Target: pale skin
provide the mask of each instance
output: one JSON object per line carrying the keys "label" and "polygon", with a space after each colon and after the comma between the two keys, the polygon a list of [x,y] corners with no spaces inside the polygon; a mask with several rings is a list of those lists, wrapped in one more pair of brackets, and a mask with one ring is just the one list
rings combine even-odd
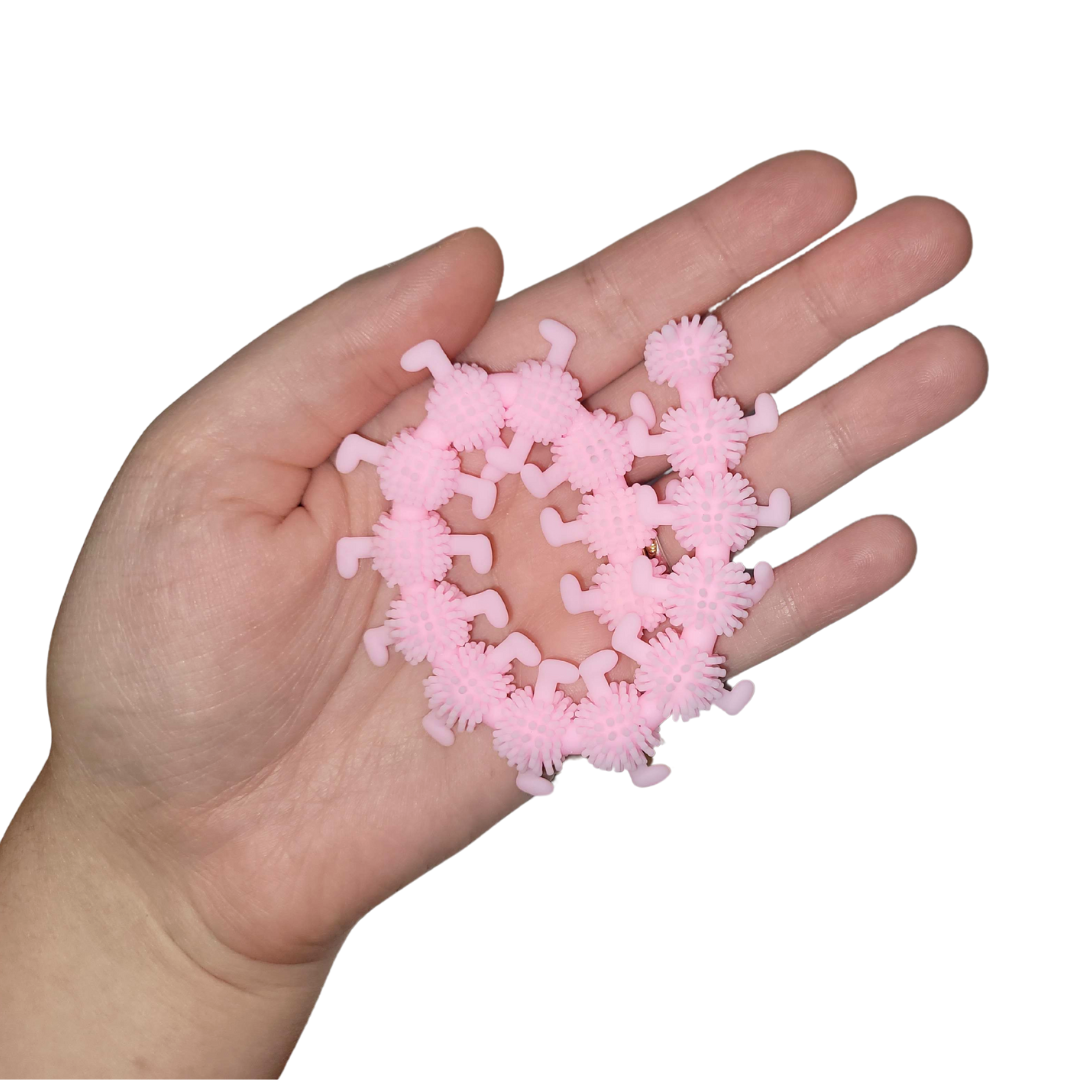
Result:
{"label": "pale skin", "polygon": [[[443,748],[422,730],[424,665],[373,666],[361,642],[366,628],[381,625],[390,594],[367,562],[350,581],[336,573],[336,539],[367,534],[384,505],[370,464],[341,476],[329,461],[345,436],[356,431],[379,443],[422,416],[426,371],[403,371],[399,357],[424,338],[496,372],[547,350],[536,329],[544,317],[572,326],[579,340],[570,364],[592,406],[629,416],[631,394],[647,389],[661,414],[675,392],[648,384],[641,362],[643,337],[668,319],[716,307],[737,355],[715,384],[749,408],[759,394],[778,390],[842,342],[947,283],[970,256],[969,226],[957,209],[931,198],[910,198],[873,213],[738,293],[741,286],[834,230],[852,210],[856,191],[848,169],[829,156],[805,152],[774,158],[551,279],[496,304],[503,261],[494,239],[475,228],[347,283],[267,332],[189,391],[147,428],[109,491],[74,570],[54,631],[47,684],[54,743],[47,763],[0,846],[0,1075],[265,1076],[283,1068],[345,934],[369,909],[483,832],[525,801],[484,728]],[[777,431],[752,438],[741,469],[761,494],[785,487],[798,514],[874,464],[962,413],[979,395],[987,375],[983,348],[966,330],[943,326],[920,334],[782,416]],[[547,656],[576,662],[611,644],[593,616],[564,611],[558,582],[568,572],[587,585],[594,562],[579,545],[551,548],[540,533],[539,503],[510,475],[489,520],[477,523],[461,493],[443,511],[455,531],[491,536],[496,565],[481,575],[459,557],[449,577],[469,592],[496,588],[510,611],[504,630],[477,616],[474,633],[494,642],[523,629]],[[916,555],[912,531],[896,517],[861,519],[786,564],[727,649],[729,675],[756,665],[872,600],[902,579]],[[578,499],[564,483],[543,500],[571,521]],[[639,461],[634,479],[658,475],[660,460]],[[478,474],[481,455],[465,455],[465,470]],[[633,671],[625,658],[610,679]],[[680,554],[665,534],[668,559]]]}

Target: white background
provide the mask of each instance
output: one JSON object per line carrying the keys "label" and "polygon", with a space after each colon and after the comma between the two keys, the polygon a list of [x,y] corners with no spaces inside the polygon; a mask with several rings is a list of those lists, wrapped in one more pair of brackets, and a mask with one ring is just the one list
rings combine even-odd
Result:
{"label": "white background", "polygon": [[843,157],[860,183],[856,218],[909,193],[935,194],[959,205],[974,226],[975,256],[955,284],[843,347],[779,396],[787,408],[917,332],[941,322],[965,325],[985,342],[993,368],[985,397],[955,424],[874,470],[765,541],[761,556],[778,563],[856,518],[879,511],[902,514],[921,540],[916,570],[884,600],[753,673],[759,696],[740,718],[710,717],[669,733],[670,782],[643,793],[621,778],[570,766],[554,798],[538,801],[367,917],[348,941],[287,1073],[293,1077],[422,1075],[816,1077],[1074,1077],[1078,1074],[1077,771],[1074,634],[1077,185],[1064,73],[1073,63],[1057,6],[949,4],[679,4],[32,4],[7,6],[3,30],[3,379],[5,711],[0,766],[0,825],[9,819],[48,751],[43,675],[49,631],[74,559],[104,490],[143,426],[174,397],[265,327],[340,281],[474,223],[492,230],[506,253],[506,294],[556,270],[772,154],[809,146]]}

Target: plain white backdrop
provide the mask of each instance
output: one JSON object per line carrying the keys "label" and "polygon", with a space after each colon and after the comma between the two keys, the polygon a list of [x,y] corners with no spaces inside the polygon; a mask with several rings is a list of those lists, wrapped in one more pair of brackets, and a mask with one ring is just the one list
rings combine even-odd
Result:
{"label": "plain white backdrop", "polygon": [[942,291],[845,345],[778,396],[786,409],[928,326],[956,322],[982,338],[991,359],[989,388],[969,414],[861,478],[762,543],[759,555],[777,564],[861,516],[901,514],[920,537],[914,572],[883,600],[752,673],[759,695],[739,718],[711,715],[669,732],[670,782],[648,792],[584,766],[568,768],[555,797],[534,803],[368,916],[349,938],[286,1074],[292,1076],[655,1077],[1074,1077],[1080,1074],[1077,718],[1074,645],[1076,175],[1063,6],[1029,3],[999,21],[985,4],[660,4],[40,4],[6,7],[3,19],[3,425],[0,431],[7,486],[3,531],[5,712],[0,753],[0,826],[11,817],[49,750],[43,679],[49,633],[71,567],[102,495],[141,430],[171,400],[266,327],[341,281],[468,225],[485,225],[504,247],[507,294],[565,266],[770,155],[807,146],[841,156],[860,184],[855,219],[910,193],[950,199],[970,217],[976,244],[970,267]]}

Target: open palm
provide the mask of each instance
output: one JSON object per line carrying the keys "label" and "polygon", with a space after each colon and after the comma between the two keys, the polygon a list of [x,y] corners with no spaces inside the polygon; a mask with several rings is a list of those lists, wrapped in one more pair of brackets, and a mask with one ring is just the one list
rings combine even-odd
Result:
{"label": "open palm", "polygon": [[[369,465],[343,476],[328,461],[345,435],[357,430],[379,442],[422,418],[426,385],[397,363],[403,351],[433,337],[452,355],[498,372],[546,351],[537,323],[551,317],[575,329],[578,341],[571,364],[588,404],[627,417],[631,393],[647,388],[661,409],[669,403],[646,379],[640,355],[647,333],[671,318],[717,305],[737,356],[715,388],[749,406],[760,392],[775,391],[846,339],[940,287],[962,268],[971,250],[967,222],[954,208],[930,198],[909,198],[866,218],[738,293],[740,287],[832,230],[854,206],[854,185],[844,165],[824,155],[800,152],[767,162],[578,265],[496,305],[502,258],[489,235],[473,229],[346,284],[266,333],[180,399],[148,429],[118,476],[86,542],[58,619],[50,661],[49,694],[56,739],[49,768],[92,794],[103,818],[151,861],[220,940],[245,956],[290,963],[330,953],[362,912],[478,835],[525,799],[483,730],[445,750],[421,729],[425,664],[373,666],[360,644],[365,628],[380,621],[391,594],[367,562],[349,582],[335,571],[337,538],[367,533],[385,505]],[[786,487],[797,514],[870,466],[953,418],[976,399],[986,376],[981,345],[962,329],[938,328],[921,334],[783,417],[777,432],[753,439],[740,469],[760,492]],[[591,615],[567,615],[559,598],[558,580],[567,571],[587,582],[595,562],[579,544],[554,550],[541,537],[538,501],[512,476],[503,481],[494,515],[481,524],[460,495],[441,511],[456,531],[490,535],[496,566],[479,576],[460,558],[449,576],[469,592],[493,586],[506,599],[511,623],[499,631],[478,617],[474,633],[491,641],[522,628],[546,655],[577,661],[610,641]],[[903,576],[914,558],[914,538],[899,519],[880,517],[859,521],[776,571],[776,584],[729,643],[729,675],[761,662],[882,593]],[[564,484],[546,501],[572,518],[578,498]],[[638,461],[634,479],[652,479],[665,463]]]}

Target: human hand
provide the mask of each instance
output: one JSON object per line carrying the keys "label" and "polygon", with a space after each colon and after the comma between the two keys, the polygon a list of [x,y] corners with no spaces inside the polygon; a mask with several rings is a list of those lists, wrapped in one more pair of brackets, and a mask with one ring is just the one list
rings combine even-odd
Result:
{"label": "human hand", "polygon": [[[631,393],[647,388],[660,410],[668,403],[639,363],[646,334],[674,316],[705,310],[835,227],[852,209],[855,188],[845,167],[824,155],[801,152],[769,161],[552,279],[496,304],[502,257],[489,235],[473,229],[346,284],[270,330],[198,384],[151,425],[118,475],[86,541],[57,622],[48,674],[54,745],[40,797],[61,799],[118,849],[145,892],[149,909],[203,968],[239,979],[233,958],[259,965],[322,965],[362,913],[487,829],[525,798],[482,732],[444,749],[422,731],[424,666],[372,665],[359,643],[365,628],[380,621],[390,593],[367,563],[350,582],[338,577],[333,554],[338,537],[368,533],[384,504],[370,466],[342,477],[328,461],[345,435],[356,430],[380,442],[423,416],[423,374],[402,371],[399,356],[421,339],[436,338],[450,355],[498,371],[545,351],[536,324],[554,317],[578,333],[572,364],[589,406],[628,416]],[[747,407],[760,392],[776,391],[843,341],[948,282],[968,260],[971,239],[963,216],[943,202],[920,198],[894,203],[730,298],[719,311],[737,358],[715,381]],[[760,492],[786,487],[797,514],[870,466],[957,415],[977,398],[986,376],[983,349],[965,330],[930,329],[782,417],[777,432],[753,439],[740,469]],[[449,577],[468,592],[495,587],[510,607],[510,625],[498,631],[478,617],[474,632],[491,642],[522,628],[546,655],[577,661],[610,641],[592,617],[566,614],[557,589],[564,572],[587,580],[594,562],[580,545],[554,549],[540,535],[539,503],[509,476],[491,518],[478,524],[460,495],[441,511],[455,530],[491,536],[497,565],[483,576],[459,559]],[[902,521],[880,516],[858,522],[776,570],[776,582],[726,650],[729,675],[759,663],[879,595],[903,577],[915,556],[914,538]],[[563,485],[547,501],[572,518],[578,498]],[[640,461],[633,479],[657,476],[660,462]],[[464,470],[479,473],[476,457],[465,454]]]}

